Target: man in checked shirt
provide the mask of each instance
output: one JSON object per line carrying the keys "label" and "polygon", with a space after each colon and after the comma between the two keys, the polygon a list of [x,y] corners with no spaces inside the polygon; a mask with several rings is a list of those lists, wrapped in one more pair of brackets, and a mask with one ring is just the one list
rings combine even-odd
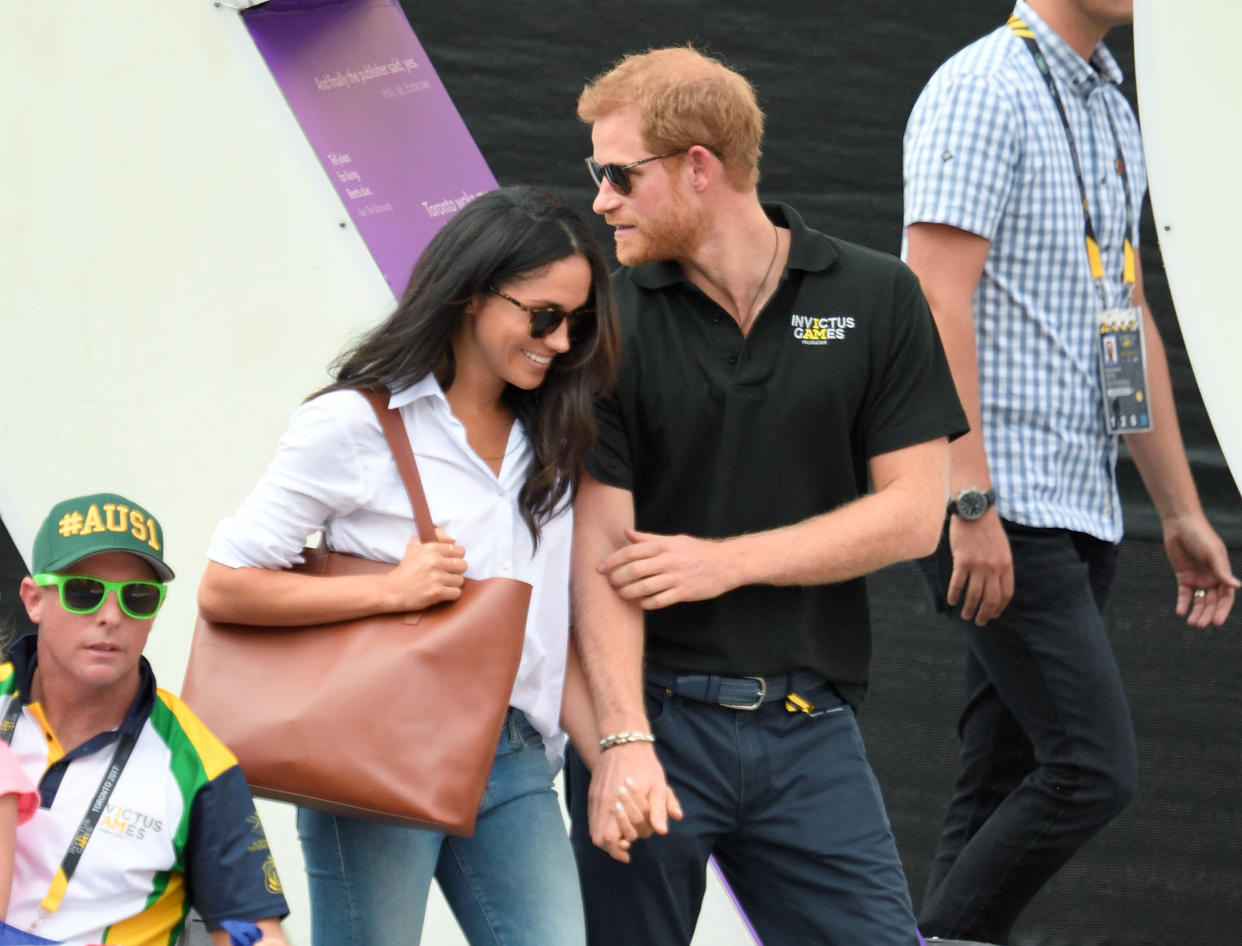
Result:
{"label": "man in checked shirt", "polygon": [[1129,0],[1019,0],[1010,21],[949,59],[930,80],[911,114],[905,137],[905,257],[920,279],[936,319],[972,432],[951,444],[950,505],[942,543],[926,570],[944,610],[960,621],[969,645],[960,768],[923,901],[920,925],[924,934],[1005,943],[1017,915],[1050,877],[1133,797],[1137,778],[1134,734],[1125,696],[1101,617],[1123,528],[1115,472],[1119,436],[1124,435],[1159,515],[1177,586],[1175,611],[1196,628],[1224,622],[1238,588],[1223,545],[1203,514],[1184,453],[1163,346],[1145,300],[1135,248],[1146,181],[1137,122],[1118,86],[1122,74],[1101,40],[1109,29],[1132,19]]}

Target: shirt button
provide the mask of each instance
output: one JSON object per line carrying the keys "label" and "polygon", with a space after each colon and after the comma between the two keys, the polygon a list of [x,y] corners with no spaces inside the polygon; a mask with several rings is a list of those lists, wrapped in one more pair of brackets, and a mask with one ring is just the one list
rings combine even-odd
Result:
{"label": "shirt button", "polygon": [[1111,516],[1113,511],[1111,505],[1106,505],[1104,508],[1104,515]]}
{"label": "shirt button", "polygon": [[730,355],[727,360],[729,365],[736,365],[738,358],[734,355]]}

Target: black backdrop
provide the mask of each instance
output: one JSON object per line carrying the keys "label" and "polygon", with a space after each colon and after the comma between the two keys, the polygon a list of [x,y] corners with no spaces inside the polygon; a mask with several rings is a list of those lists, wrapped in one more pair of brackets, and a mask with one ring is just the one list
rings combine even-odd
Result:
{"label": "black backdrop", "polygon": [[[900,239],[901,199],[900,139],[907,113],[928,75],[953,51],[1004,20],[1010,5],[1002,0],[945,0],[936,4],[875,0],[847,3],[789,2],[766,11],[741,0],[703,4],[679,0],[594,4],[555,0],[539,3],[403,2],[411,22],[500,183],[536,183],[562,194],[587,216],[593,194],[582,159],[590,150],[588,131],[573,117],[575,99],[584,81],[627,52],[690,41],[728,60],[755,83],[768,117],[761,193],[794,204],[812,226],[895,253]],[[1189,631],[1172,617],[1173,584],[1159,544],[1158,524],[1128,461],[1122,462],[1129,532],[1107,618],[1133,706],[1142,762],[1140,799],[1058,876],[1032,906],[1014,934],[1017,944],[1219,944],[1234,943],[1233,922],[1242,918],[1242,810],[1238,793],[1242,649],[1231,625],[1207,632]],[[877,650],[872,695],[862,716],[872,760],[883,787],[917,906],[954,767],[954,717],[961,695],[962,645],[952,629],[932,615],[912,567],[896,566],[872,580]],[[1166,289],[1149,209],[1143,221],[1143,259],[1148,291],[1167,346],[1187,446],[1208,512],[1234,551],[1242,547],[1242,508],[1199,398]],[[24,568],[0,524],[0,618],[17,617],[16,587]],[[1119,29],[1108,40],[1127,74],[1132,76],[1131,33]]]}
{"label": "black backdrop", "polygon": [[[760,193],[793,203],[813,227],[896,253],[901,226],[901,136],[909,109],[936,65],[969,41],[1004,21],[1012,5],[1006,0],[946,0],[936,4],[887,1],[769,4],[729,0],[712,4],[647,0],[602,5],[556,0],[535,4],[430,3],[402,0],[412,24],[500,183],[534,183],[557,191],[588,216],[593,192],[581,158],[590,153],[589,130],[574,118],[575,99],[585,81],[627,52],[693,41],[739,68],[755,85],[768,118]],[[1132,807],[1085,850],[1033,904],[1014,935],[1020,944],[1231,943],[1240,905],[1242,820],[1237,781],[1240,757],[1238,669],[1242,653],[1232,628],[1190,632],[1172,616],[1173,582],[1159,542],[1159,524],[1128,461],[1122,464],[1129,532],[1108,618],[1134,709],[1142,756],[1141,795]],[[954,721],[961,692],[962,645],[952,629],[933,615],[911,566],[897,566],[872,581],[877,653],[872,693],[862,718],[874,766],[883,786],[917,906],[955,765]],[[1210,514],[1233,548],[1242,548],[1242,504],[1222,459],[1196,388],[1171,306],[1148,208],[1142,234],[1146,286],[1167,345],[1186,443]],[[1125,91],[1135,100],[1129,29],[1115,31],[1108,41],[1129,79]]]}

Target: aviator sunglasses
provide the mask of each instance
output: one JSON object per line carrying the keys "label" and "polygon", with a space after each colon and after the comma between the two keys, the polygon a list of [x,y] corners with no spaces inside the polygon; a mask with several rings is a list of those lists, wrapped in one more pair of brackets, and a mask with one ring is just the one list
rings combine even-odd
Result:
{"label": "aviator sunglasses", "polygon": [[33,576],[33,581],[40,586],[58,586],[61,606],[68,612],[82,615],[94,613],[100,609],[109,593],[115,593],[122,612],[134,619],[148,619],[154,617],[162,605],[167,589],[166,583],[150,580],[113,581],[92,577],[42,572]]}
{"label": "aviator sunglasses", "polygon": [[587,306],[571,311],[567,311],[557,306],[530,306],[509,295],[493,285],[488,285],[488,290],[527,312],[529,316],[529,332],[532,338],[541,339],[556,331],[567,317],[570,321],[571,335],[579,319],[594,312],[592,308]]}
{"label": "aviator sunglasses", "polygon": [[631,188],[629,170],[654,161],[688,151],[688,148],[684,147],[625,164],[600,164],[591,157],[587,157],[585,161],[597,188],[601,185],[605,178],[616,192],[624,196],[630,194]]}

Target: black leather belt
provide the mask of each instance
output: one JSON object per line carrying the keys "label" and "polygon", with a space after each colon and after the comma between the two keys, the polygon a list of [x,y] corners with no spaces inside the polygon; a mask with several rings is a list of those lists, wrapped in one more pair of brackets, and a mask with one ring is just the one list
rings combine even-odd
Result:
{"label": "black leather belt", "polygon": [[645,680],[682,697],[737,710],[755,710],[765,703],[784,699],[788,694],[808,691],[824,686],[826,682],[822,675],[808,670],[803,670],[769,676],[745,676],[739,677],[681,672],[647,664],[645,671]]}

